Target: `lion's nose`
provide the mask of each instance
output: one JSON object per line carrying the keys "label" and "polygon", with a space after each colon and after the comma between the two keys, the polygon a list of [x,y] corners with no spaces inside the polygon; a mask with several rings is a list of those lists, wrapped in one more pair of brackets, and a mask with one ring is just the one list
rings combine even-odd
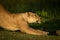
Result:
{"label": "lion's nose", "polygon": [[36,22],[38,23],[38,19]]}
{"label": "lion's nose", "polygon": [[42,23],[38,20],[35,22],[40,23]]}

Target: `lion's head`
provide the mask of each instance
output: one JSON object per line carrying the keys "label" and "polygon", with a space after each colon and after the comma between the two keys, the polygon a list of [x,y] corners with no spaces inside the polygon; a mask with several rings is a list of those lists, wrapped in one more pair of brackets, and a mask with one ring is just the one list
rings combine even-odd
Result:
{"label": "lion's head", "polygon": [[39,23],[41,23],[41,18],[40,20],[41,16],[40,18],[36,13],[30,12],[26,12],[24,15],[24,19],[29,23],[36,23],[34,22]]}

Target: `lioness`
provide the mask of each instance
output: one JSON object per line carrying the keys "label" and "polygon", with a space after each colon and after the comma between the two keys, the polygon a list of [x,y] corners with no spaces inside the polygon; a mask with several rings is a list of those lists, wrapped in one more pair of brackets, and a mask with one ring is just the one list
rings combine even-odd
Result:
{"label": "lioness", "polygon": [[5,29],[13,31],[20,30],[20,31],[28,34],[41,35],[47,35],[49,33],[44,31],[38,30],[36,30],[29,27],[28,23],[31,23],[36,22],[40,23],[41,19],[40,18],[37,14],[31,12],[27,12],[18,14],[12,14],[6,10],[4,8],[1,4],[0,7],[0,26]]}

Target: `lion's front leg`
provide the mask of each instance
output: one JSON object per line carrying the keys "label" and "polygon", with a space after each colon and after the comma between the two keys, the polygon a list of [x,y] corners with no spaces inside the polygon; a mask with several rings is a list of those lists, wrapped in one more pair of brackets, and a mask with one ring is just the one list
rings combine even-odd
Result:
{"label": "lion's front leg", "polygon": [[44,31],[39,30],[35,30],[35,29],[29,27],[27,23],[24,23],[20,25],[22,27],[19,27],[21,32],[27,33],[28,34],[39,35],[47,35],[49,33]]}

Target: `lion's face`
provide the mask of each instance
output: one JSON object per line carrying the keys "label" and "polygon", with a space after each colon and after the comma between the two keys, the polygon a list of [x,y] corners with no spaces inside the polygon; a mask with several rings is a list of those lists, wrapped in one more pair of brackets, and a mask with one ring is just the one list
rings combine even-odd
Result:
{"label": "lion's face", "polygon": [[30,12],[28,14],[28,19],[27,17],[28,23],[32,23],[36,22],[37,23],[41,23],[41,19],[40,18],[37,14]]}

